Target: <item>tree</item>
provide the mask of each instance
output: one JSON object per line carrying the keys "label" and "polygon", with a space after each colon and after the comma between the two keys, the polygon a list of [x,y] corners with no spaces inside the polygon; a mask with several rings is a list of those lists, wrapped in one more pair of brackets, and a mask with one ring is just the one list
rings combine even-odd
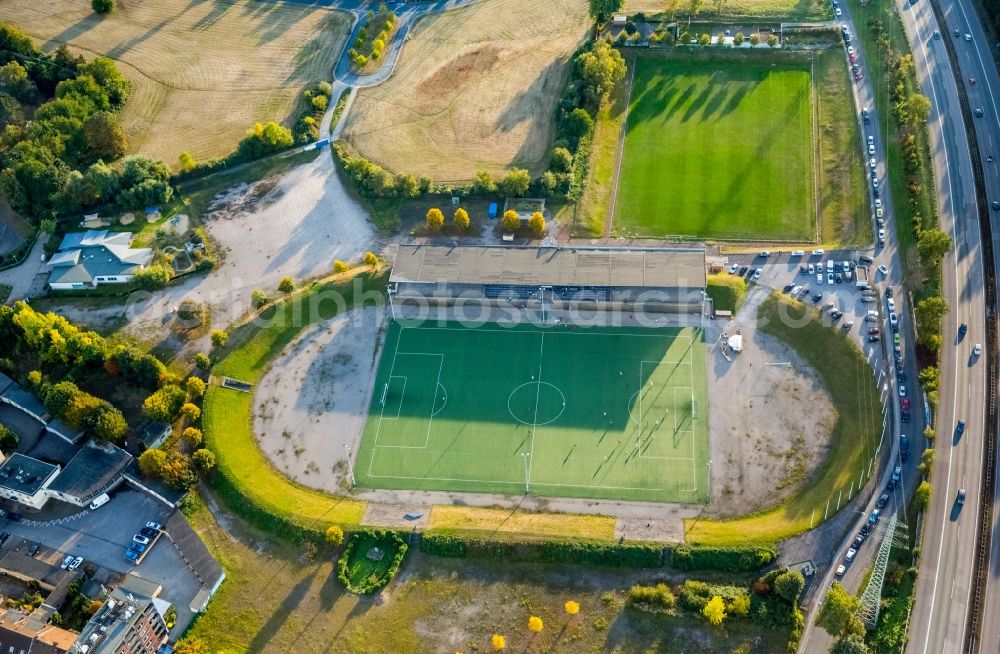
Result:
{"label": "tree", "polygon": [[619,81],[624,78],[626,71],[626,65],[620,52],[614,48],[606,41],[600,40],[594,42],[590,50],[581,54],[578,59],[581,75],[585,83],[584,92],[595,107],[599,105]]}
{"label": "tree", "polygon": [[918,486],[915,492],[914,499],[916,505],[920,510],[925,511],[929,505],[932,493],[932,485],[926,481],[922,481]]}
{"label": "tree", "polygon": [[97,437],[106,441],[119,443],[123,440],[128,430],[128,426],[122,412],[107,402],[102,402],[84,421]]}
{"label": "tree", "polygon": [[528,223],[529,227],[536,236],[540,237],[545,234],[546,224],[543,214],[537,211],[530,216]]}
{"label": "tree", "polygon": [[768,38],[767,42],[769,46],[773,48],[777,46],[779,42],[778,36],[772,33]]}
{"label": "tree", "polygon": [[831,654],[867,654],[871,651],[864,641],[863,637],[855,633],[837,641],[831,649]]}
{"label": "tree", "polygon": [[179,168],[183,173],[192,169],[196,166],[196,160],[190,152],[184,151],[178,156]]}
{"label": "tree", "polygon": [[699,45],[705,46],[709,45],[711,41],[710,35],[704,32],[699,38]]}
{"label": "tree", "polygon": [[444,221],[444,216],[440,209],[436,208],[432,208],[427,211],[425,219],[425,224],[428,231],[435,232],[439,231],[443,227]]}
{"label": "tree", "polygon": [[751,602],[749,595],[742,595],[733,599],[729,610],[731,614],[740,617],[745,617],[749,614]]}
{"label": "tree", "polygon": [[480,170],[475,173],[472,184],[472,192],[481,195],[488,195],[496,192],[496,183],[491,173],[485,170]]}
{"label": "tree", "polygon": [[278,286],[278,290],[283,293],[287,294],[292,292],[295,287],[295,283],[292,277],[288,276],[285,276],[281,278]]}
{"label": "tree", "polygon": [[211,654],[212,651],[207,643],[198,638],[186,638],[174,644],[173,649],[174,654]]}
{"label": "tree", "polygon": [[168,453],[160,471],[160,475],[164,482],[171,486],[180,490],[185,490],[189,488],[197,482],[197,476],[191,464],[193,460],[185,454],[175,449]]}
{"label": "tree", "polygon": [[577,601],[569,600],[564,603],[564,610],[566,614],[570,616],[574,616],[578,614],[580,610],[580,605]]}
{"label": "tree", "polygon": [[26,70],[18,61],[11,61],[0,67],[0,84],[8,94],[23,103],[29,103],[37,97],[38,93],[37,88]]}
{"label": "tree", "polygon": [[499,181],[497,186],[501,194],[512,197],[521,197],[526,194],[530,186],[531,180],[530,175],[527,170],[518,168],[513,168]]}
{"label": "tree", "polygon": [[799,571],[787,570],[774,579],[773,587],[776,594],[784,599],[790,604],[795,605],[798,601],[800,595],[805,585],[805,581],[804,577]]}
{"label": "tree", "polygon": [[552,151],[550,158],[550,165],[551,169],[557,172],[568,172],[572,169],[573,163],[573,156],[567,148],[563,147],[555,147]]}
{"label": "tree", "polygon": [[115,7],[115,0],[91,0],[92,9],[96,13],[103,15],[111,13]]}
{"label": "tree", "polygon": [[501,225],[504,232],[508,233],[512,233],[518,230],[520,226],[520,219],[516,211],[508,210],[504,212],[501,221]]}
{"label": "tree", "polygon": [[191,376],[186,380],[185,385],[186,390],[189,396],[193,398],[201,398],[204,394],[206,390],[206,384],[201,378]]}
{"label": "tree", "polygon": [[620,11],[624,3],[624,0],[589,0],[589,13],[592,19],[596,21],[603,21],[607,16]]}
{"label": "tree", "polygon": [[350,267],[349,263],[339,260],[335,260],[333,264],[333,269],[335,273],[342,273],[348,271]]}
{"label": "tree", "polygon": [[181,406],[180,415],[191,422],[197,421],[201,415],[201,411],[198,406],[190,402],[186,402]]}
{"label": "tree", "polygon": [[289,129],[274,122],[269,122],[265,124],[257,123],[240,142],[237,148],[237,153],[241,159],[254,159],[270,153],[279,151],[292,146],[294,142],[293,135]]}
{"label": "tree", "polygon": [[212,330],[210,338],[212,343],[214,347],[220,348],[224,346],[228,340],[228,333],[222,330]]}
{"label": "tree", "polygon": [[467,211],[463,208],[459,206],[454,213],[453,219],[455,225],[459,230],[464,231],[468,230],[470,225],[470,219]]}
{"label": "tree", "polygon": [[938,229],[925,229],[920,232],[917,245],[920,256],[923,261],[932,265],[936,265],[951,248],[952,244],[951,237],[945,231]]}
{"label": "tree", "polygon": [[941,321],[948,311],[948,305],[944,298],[940,296],[932,296],[918,301],[914,306],[915,316],[918,324],[922,329],[932,333],[939,333]]}
{"label": "tree", "polygon": [[263,291],[259,289],[254,289],[251,293],[251,304],[253,308],[259,309],[266,305],[269,301],[268,295]]}
{"label": "tree", "polygon": [[5,454],[9,455],[17,448],[19,441],[18,436],[11,430],[4,425],[0,424],[0,450]]}
{"label": "tree", "polygon": [[191,427],[189,426],[184,429],[181,435],[182,438],[190,450],[197,450],[203,442],[203,434],[201,430],[195,427]]}
{"label": "tree", "polygon": [[824,628],[827,632],[836,637],[843,637],[853,634],[863,634],[865,628],[856,615],[860,600],[847,592],[839,582],[835,581],[832,587],[828,592],[816,618],[816,624]]}
{"label": "tree", "polygon": [[191,461],[196,468],[203,473],[207,473],[216,467],[216,457],[210,450],[202,448],[195,451],[191,458]]}
{"label": "tree", "polygon": [[196,366],[202,369],[207,371],[211,366],[211,360],[206,354],[202,353],[197,353],[194,360]]}
{"label": "tree", "polygon": [[163,450],[157,449],[148,449],[140,455],[138,461],[139,466],[142,473],[145,477],[156,477],[160,475],[163,466],[166,460],[166,454]]}
{"label": "tree", "polygon": [[344,541],[344,533],[342,528],[338,525],[332,525],[325,531],[325,539],[328,545],[332,547],[337,547]]}
{"label": "tree", "polygon": [[146,290],[156,290],[164,287],[168,284],[172,277],[172,271],[164,265],[154,264],[138,270],[133,277],[133,280],[139,288]]}
{"label": "tree", "polygon": [[576,141],[577,141],[592,130],[593,126],[593,119],[587,111],[578,107],[573,110],[567,117],[564,122],[564,128],[567,134]]}
{"label": "tree", "polygon": [[752,46],[756,46],[759,45],[760,41],[760,35],[759,33],[755,33],[750,36],[750,42]]}
{"label": "tree", "polygon": [[544,626],[543,620],[537,616],[529,616],[528,626],[529,630],[535,633],[539,633],[543,630]]}
{"label": "tree", "polygon": [[733,42],[735,47],[741,46],[745,39],[745,35],[741,32],[737,32],[734,36],[734,40]]}
{"label": "tree", "polygon": [[904,121],[911,126],[915,126],[926,121],[932,105],[931,101],[925,96],[918,92],[913,92],[902,105],[901,111]]}
{"label": "tree", "polygon": [[705,618],[714,626],[720,626],[723,622],[726,616],[724,602],[721,596],[715,595],[706,604],[702,611]]}
{"label": "tree", "polygon": [[106,111],[98,111],[90,116],[84,123],[83,128],[88,151],[93,158],[109,161],[115,160],[123,156],[127,150],[127,140],[125,131],[117,115]]}
{"label": "tree", "polygon": [[491,644],[494,650],[498,651],[502,650],[506,648],[506,641],[505,637],[499,634],[493,634],[491,638]]}
{"label": "tree", "polygon": [[372,268],[376,267],[379,263],[379,259],[377,255],[370,251],[366,251],[363,256],[363,260],[364,264]]}
{"label": "tree", "polygon": [[165,422],[171,422],[180,410],[184,403],[185,393],[180,387],[172,384],[167,384],[147,397],[143,403],[143,411],[150,419]]}
{"label": "tree", "polygon": [[39,230],[43,233],[50,235],[54,233],[57,225],[57,221],[50,218],[46,218],[39,221]]}

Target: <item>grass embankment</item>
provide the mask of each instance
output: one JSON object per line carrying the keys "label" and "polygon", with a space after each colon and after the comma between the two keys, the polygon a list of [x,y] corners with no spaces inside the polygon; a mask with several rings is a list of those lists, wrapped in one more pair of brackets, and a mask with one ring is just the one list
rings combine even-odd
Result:
{"label": "grass embankment", "polygon": [[[897,55],[910,53],[909,44],[902,24],[890,0],[846,0],[854,17],[858,37],[866,54],[871,86],[875,92],[875,102],[880,121],[890,186],[894,203],[893,208],[896,225],[895,235],[899,245],[904,268],[904,283],[919,299],[940,294],[940,270],[924,270],[920,262],[916,247],[915,217],[921,228],[937,228],[939,223],[934,196],[934,182],[929,153],[929,135],[925,124],[911,131],[923,161],[921,168],[914,176],[920,189],[915,193],[911,192],[904,162],[905,155],[901,141],[903,137],[898,123],[893,114],[894,109],[891,89],[893,76],[889,70],[883,50],[878,46],[880,33]],[[921,90],[911,72],[905,76],[905,96]]]}
{"label": "grass embankment", "polygon": [[[699,8],[694,16],[698,19],[724,19],[729,20],[742,18],[761,20],[802,21],[813,21],[828,20],[832,18],[832,12],[830,4],[824,0],[727,0],[723,2],[699,3]],[[662,15],[686,20],[690,12],[691,3],[687,2],[656,0],[625,0],[623,12],[630,14],[641,11],[649,15]]]}
{"label": "grass embankment", "polygon": [[713,301],[714,309],[736,312],[742,304],[747,291],[747,283],[742,277],[725,273],[709,274],[706,292]]}
{"label": "grass embankment", "polygon": [[[642,652],[684,652],[692,654],[750,651],[760,654],[787,653],[788,628],[769,628],[741,619],[727,619],[723,629],[711,627],[704,619],[687,615],[671,616],[650,614],[624,608],[629,586],[635,583],[651,584],[663,578],[663,569],[652,573],[551,564],[474,561],[429,556],[410,550],[401,573],[389,588],[389,602],[378,596],[360,596],[347,592],[338,581],[334,556],[320,556],[308,562],[295,544],[274,540],[223,513],[224,531],[211,511],[201,506],[190,516],[193,526],[225,569],[228,577],[186,636],[201,639],[215,652],[269,652],[379,654],[492,651],[488,640],[494,632],[506,635],[508,652],[549,652],[553,654],[638,654]],[[529,615],[541,616],[546,628],[534,637],[526,628]],[[580,614],[569,620],[562,605],[571,599],[580,603]]]}
{"label": "grass embankment", "polygon": [[837,417],[830,439],[830,446],[823,464],[795,497],[769,510],[734,520],[686,520],[687,541],[694,543],[717,545],[737,545],[749,542],[774,543],[805,531],[822,521],[827,511],[831,515],[851,497],[866,476],[879,439],[881,420],[879,394],[870,368],[853,340],[842,335],[839,330],[819,321],[817,309],[773,293],[760,307],[758,317],[761,330],[791,346],[804,361],[816,370],[837,411]]}
{"label": "grass embankment", "polygon": [[[284,301],[270,307],[262,313],[259,320],[238,328],[232,333],[225,353],[212,369],[213,379],[205,396],[203,418],[206,442],[217,455],[219,474],[248,502],[305,529],[314,530],[331,522],[351,526],[359,524],[363,514],[364,503],[324,493],[296,484],[272,468],[255,440],[252,427],[253,395],[225,388],[219,385],[222,377],[227,376],[253,384],[258,383],[274,357],[280,352],[304,329],[315,322],[331,319],[338,311],[338,297],[349,307],[363,300],[362,296],[385,286],[384,272],[339,275],[335,281],[316,284]],[[245,507],[232,507],[238,511]]]}
{"label": "grass embankment", "polygon": [[438,505],[432,508],[429,524],[430,530],[461,535],[472,535],[493,538],[502,538],[509,535],[520,538],[531,537],[542,539],[584,538],[588,539],[609,540],[614,539],[615,519],[609,516],[592,515],[540,513],[531,513],[515,510]]}

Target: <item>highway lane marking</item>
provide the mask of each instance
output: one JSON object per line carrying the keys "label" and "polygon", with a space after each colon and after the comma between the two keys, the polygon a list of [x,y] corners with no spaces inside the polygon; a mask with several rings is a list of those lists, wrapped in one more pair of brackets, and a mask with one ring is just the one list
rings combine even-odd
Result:
{"label": "highway lane marking", "polygon": [[[937,588],[941,570],[941,552],[943,545],[945,529],[941,529],[940,534],[929,611],[929,615],[933,617]],[[927,72],[927,80],[931,88],[931,93],[935,101],[935,109],[943,107],[940,101],[930,68],[930,60],[923,40],[918,39],[924,62],[924,67]],[[950,486],[954,446],[948,449],[946,491],[945,497],[950,496]],[[952,223],[950,227],[952,234],[953,242],[957,242],[957,235],[955,229],[955,212],[952,197],[949,193],[948,203],[951,207]],[[927,654],[930,641],[930,631],[934,619],[928,619],[923,652]],[[936,112],[939,132],[943,141],[944,137],[943,120],[943,115],[940,110]],[[954,413],[957,400],[957,383],[953,387],[953,400],[951,404],[952,419],[954,425]],[[948,160],[947,147],[942,147],[941,152],[945,161],[945,169],[950,171],[950,164]],[[913,6],[906,6],[906,12],[910,14],[915,27],[917,21]],[[942,522],[947,525],[947,501],[942,506]],[[957,280],[958,274],[958,261],[956,260],[954,266]],[[955,375],[958,376],[958,362],[956,356],[955,365]]]}

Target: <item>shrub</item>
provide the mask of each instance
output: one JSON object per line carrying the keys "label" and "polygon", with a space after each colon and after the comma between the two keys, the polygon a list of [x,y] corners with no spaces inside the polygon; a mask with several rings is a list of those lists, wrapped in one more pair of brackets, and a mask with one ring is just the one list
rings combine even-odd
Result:
{"label": "shrub", "polygon": [[789,603],[793,605],[797,603],[800,595],[805,586],[805,580],[801,572],[796,571],[786,570],[775,578],[773,586],[775,593]]}
{"label": "shrub", "polygon": [[154,264],[141,269],[134,274],[133,280],[138,287],[145,290],[155,290],[163,288],[168,284],[172,277],[172,272],[168,267],[160,264]]}
{"label": "shrub", "polygon": [[262,308],[264,306],[269,302],[269,296],[263,291],[255,288],[251,293],[251,306],[256,309]]}
{"label": "shrub", "polygon": [[364,264],[370,267],[376,267],[379,263],[379,259],[377,255],[370,251],[366,251],[363,256],[363,260]]}
{"label": "shrub", "polygon": [[203,434],[201,430],[195,427],[191,427],[189,426],[184,429],[182,433],[182,438],[191,450],[195,450],[199,448],[203,441]]}
{"label": "shrub", "polygon": [[458,207],[454,213],[453,219],[456,228],[463,231],[468,230],[470,225],[470,219],[467,212],[464,208]]}
{"label": "shrub", "polygon": [[103,15],[111,13],[115,7],[115,0],[91,0],[92,9],[96,13]]}
{"label": "shrub", "polygon": [[191,458],[191,461],[196,468],[203,473],[207,473],[214,469],[216,465],[216,457],[210,450],[202,448],[195,451]]}
{"label": "shrub", "polygon": [[280,281],[278,286],[278,290],[283,293],[287,294],[292,292],[295,287],[295,283],[291,276],[284,276]]}
{"label": "shrub", "polygon": [[229,334],[222,330],[212,330],[210,337],[211,341],[214,347],[220,348],[224,346],[228,340]]}
{"label": "shrub", "polygon": [[535,236],[540,237],[544,235],[546,230],[546,223],[542,213],[536,211],[530,216],[528,223],[530,229]]}
{"label": "shrub", "polygon": [[504,232],[511,233],[516,232],[520,227],[520,219],[516,211],[509,210],[504,212],[501,222],[501,225]]}
{"label": "shrub", "polygon": [[661,583],[654,586],[646,586],[636,585],[631,588],[627,600],[627,604],[632,607],[649,612],[668,612],[676,606],[676,597],[666,584]]}
{"label": "shrub", "polygon": [[312,106],[315,110],[319,112],[323,112],[327,109],[329,100],[327,96],[319,95],[315,95],[310,101]]}
{"label": "shrub", "polygon": [[206,354],[202,353],[197,353],[194,360],[196,366],[202,369],[207,371],[211,366],[211,360]]}
{"label": "shrub", "polygon": [[204,394],[206,389],[206,385],[204,381],[197,377],[189,377],[185,383],[185,388],[189,396],[193,398],[201,398]]}
{"label": "shrub", "polygon": [[167,384],[146,398],[143,403],[143,409],[146,415],[153,420],[171,422],[184,404],[185,392],[178,386],[171,384]]}
{"label": "shrub", "polygon": [[511,561],[558,563],[570,563],[611,567],[652,568],[663,566],[663,549],[655,545],[643,543],[609,543],[597,541],[497,541],[426,532],[421,539],[421,550],[428,554],[456,558],[467,557]]}
{"label": "shrub", "polygon": [[325,531],[325,539],[328,544],[333,547],[339,546],[344,541],[344,533],[342,528],[338,525],[332,525]]}
{"label": "shrub", "polygon": [[435,232],[439,231],[443,226],[444,222],[444,216],[440,209],[436,208],[432,208],[427,211],[425,222],[428,231]]}
{"label": "shrub", "polygon": [[755,571],[773,562],[777,557],[776,548],[760,546],[732,547],[710,547],[681,545],[675,548],[672,552],[670,558],[670,566],[678,570],[686,571],[697,570],[716,570],[726,572],[746,572]]}
{"label": "shrub", "polygon": [[138,463],[142,474],[147,477],[155,477],[160,475],[160,472],[166,460],[166,453],[158,449],[148,449],[139,456]]}
{"label": "shrub", "polygon": [[193,422],[198,420],[201,415],[201,411],[199,407],[192,403],[188,402],[183,404],[180,410],[180,414],[189,421]]}
{"label": "shrub", "polygon": [[686,580],[680,592],[680,599],[682,606],[689,610],[694,611],[701,612],[711,598],[711,589],[708,583],[694,580]]}

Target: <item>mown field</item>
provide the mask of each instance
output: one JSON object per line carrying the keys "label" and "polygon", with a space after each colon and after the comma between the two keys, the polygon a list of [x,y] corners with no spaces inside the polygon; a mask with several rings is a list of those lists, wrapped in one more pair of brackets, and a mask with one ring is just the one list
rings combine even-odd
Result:
{"label": "mown field", "polygon": [[815,182],[813,142],[812,62],[810,57],[751,53],[693,54],[642,53],[635,60],[612,227],[612,234],[653,237],[681,235],[707,239],[741,239],[791,241],[813,240],[816,231]]}
{"label": "mown field", "polygon": [[360,90],[348,116],[344,137],[352,149],[397,173],[425,174],[440,182],[466,181],[480,168],[496,173],[516,165],[537,174],[547,168],[554,110],[565,83],[569,58],[586,35],[589,22],[586,3],[573,0],[538,2],[531,0],[482,0],[471,6],[423,18],[413,29],[392,77],[380,86]]}
{"label": "mown field", "polygon": [[50,0],[43,2],[0,0],[0,16],[36,38],[46,51],[65,43],[88,58],[98,55],[113,57],[135,88],[122,116],[132,152],[146,153],[175,165],[179,153],[187,149],[198,159],[226,155],[255,122],[272,120],[291,124],[304,87],[331,79],[333,66],[342,49],[349,25],[346,14],[292,3],[227,0],[192,2],[186,0],[120,1],[112,14],[101,18],[92,11],[90,3],[77,0]]}
{"label": "mown field", "polygon": [[[378,595],[359,596],[346,592],[336,578],[336,556],[322,549],[313,562],[304,557],[299,547],[246,528],[240,520],[223,511],[200,506],[193,512],[191,523],[227,572],[227,579],[186,635],[201,640],[214,652],[378,654],[444,654],[494,651],[488,642],[493,632],[505,635],[507,652],[565,654],[647,654],[653,652],[684,652],[688,654],[747,652],[774,654],[787,651],[788,630],[728,619],[722,628],[711,627],[701,618],[647,614],[624,607],[628,589],[634,583],[654,583],[667,577],[677,584],[681,577],[664,569],[648,572],[555,565],[455,560],[422,555],[412,547],[397,579]],[[534,635],[526,627],[529,615],[542,617],[545,629]],[[571,620],[563,611],[563,604],[571,599],[580,603],[580,613]]]}

